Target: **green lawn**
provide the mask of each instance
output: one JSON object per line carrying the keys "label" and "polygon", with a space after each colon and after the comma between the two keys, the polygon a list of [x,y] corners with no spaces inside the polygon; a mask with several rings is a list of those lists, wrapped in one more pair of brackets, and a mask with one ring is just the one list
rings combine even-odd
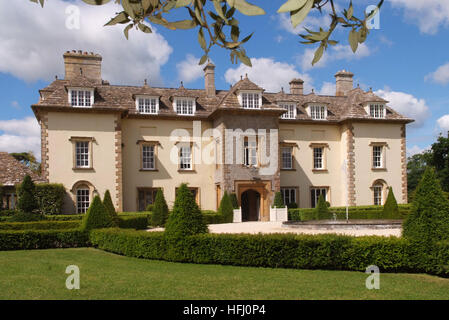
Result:
{"label": "green lawn", "polygon": [[[125,257],[90,248],[60,249],[21,251],[0,251],[0,299],[449,299],[449,280],[422,274],[380,274],[380,290],[369,290],[365,288],[366,273],[358,272],[311,270],[278,269],[173,263]],[[79,266],[81,275],[81,290],[69,290],[65,288],[65,267],[72,264]]]}

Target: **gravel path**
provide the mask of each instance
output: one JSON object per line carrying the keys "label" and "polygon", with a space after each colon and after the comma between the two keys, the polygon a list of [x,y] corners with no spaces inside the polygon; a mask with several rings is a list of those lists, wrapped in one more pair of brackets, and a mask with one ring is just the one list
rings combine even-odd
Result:
{"label": "gravel path", "polygon": [[[292,228],[282,227],[282,222],[244,222],[240,223],[214,224],[208,226],[211,233],[248,233],[252,234],[265,233],[285,233],[308,234],[324,234],[328,233],[341,234],[355,236],[366,236],[370,235],[383,236],[392,236],[401,237],[401,229],[368,229],[346,230],[315,230],[296,228]],[[163,228],[155,228],[154,229],[150,229],[147,231],[163,231]]]}

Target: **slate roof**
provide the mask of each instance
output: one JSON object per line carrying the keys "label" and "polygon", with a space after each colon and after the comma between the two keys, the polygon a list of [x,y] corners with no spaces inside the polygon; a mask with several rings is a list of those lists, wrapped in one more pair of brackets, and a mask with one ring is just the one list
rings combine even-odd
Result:
{"label": "slate roof", "polygon": [[[405,123],[413,122],[413,119],[403,116],[387,105],[386,119],[374,119],[363,109],[363,104],[367,102],[376,102],[389,103],[383,99],[375,95],[371,90],[366,92],[359,88],[352,89],[346,96],[336,96],[318,95],[313,92],[305,95],[296,95],[283,92],[273,93],[266,92],[247,77],[243,78],[232,86],[229,90],[217,90],[215,97],[208,97],[204,89],[187,89],[182,85],[178,88],[163,88],[151,87],[146,84],[142,86],[132,86],[110,85],[104,81],[100,84],[96,84],[81,75],[71,80],[55,80],[47,87],[41,90],[41,98],[39,102],[31,107],[36,110],[41,107],[52,108],[72,108],[68,101],[68,87],[79,87],[94,88],[94,104],[91,110],[76,108],[75,112],[92,112],[96,109],[101,110],[112,110],[126,112],[130,115],[138,115],[137,111],[135,105],[135,95],[148,95],[160,97],[159,104],[159,116],[169,116],[183,118],[190,116],[177,115],[172,106],[175,97],[186,97],[195,98],[197,108],[194,117],[207,118],[218,109],[242,109],[237,95],[240,90],[257,90],[262,92],[262,105],[261,109],[280,110],[278,102],[293,102],[297,104],[297,118],[293,120],[280,120],[283,121],[317,121],[311,119],[306,112],[307,105],[311,103],[319,103],[326,104],[328,108],[328,118],[319,122],[340,122],[350,119],[378,121],[390,120]],[[144,117],[149,115],[139,115]]]}
{"label": "slate roof", "polygon": [[28,174],[32,179],[36,183],[42,183],[46,182],[44,178],[41,177],[35,173],[29,168],[25,165],[21,163],[12,156],[6,152],[0,152],[0,185],[7,186],[14,186],[19,184],[23,181],[24,177]]}

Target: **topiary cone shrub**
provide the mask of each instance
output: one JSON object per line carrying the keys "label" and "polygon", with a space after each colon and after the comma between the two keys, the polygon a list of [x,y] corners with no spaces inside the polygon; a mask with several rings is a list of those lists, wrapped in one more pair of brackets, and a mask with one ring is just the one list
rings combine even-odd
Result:
{"label": "topiary cone shrub", "polygon": [[118,227],[119,223],[119,218],[115,210],[115,208],[113,204],[109,190],[106,190],[103,200],[103,204],[111,217],[112,222],[112,226],[117,227]]}
{"label": "topiary cone shrub", "polygon": [[275,194],[273,206],[275,208],[283,208],[285,207],[281,192],[276,192]]}
{"label": "topiary cone shrub", "polygon": [[81,222],[81,230],[86,231],[98,228],[107,228],[112,226],[113,224],[112,218],[110,214],[106,208],[103,204],[99,196],[97,194],[94,198]]}
{"label": "topiary cone shrub", "polygon": [[329,208],[322,194],[319,197],[317,205],[315,209],[315,219],[318,220],[329,219],[330,217],[330,213]]}
{"label": "topiary cone shrub", "polygon": [[226,190],[221,200],[220,205],[218,211],[222,218],[222,221],[226,223],[232,223],[233,221],[233,207],[231,199]]}
{"label": "topiary cone shrub", "polygon": [[403,235],[404,237],[420,243],[426,247],[433,246],[434,243],[443,240],[449,240],[449,201],[445,196],[433,168],[427,168],[422,177],[416,189],[414,196],[411,213],[406,218],[403,224]]}
{"label": "topiary cone shrub", "polygon": [[23,181],[17,190],[18,197],[17,208],[19,210],[26,213],[31,213],[38,209],[38,205],[37,200],[35,196],[35,185],[30,176],[26,174]]}
{"label": "topiary cone shrub", "polygon": [[157,193],[156,194],[155,201],[152,208],[151,225],[156,226],[163,226],[166,224],[169,214],[168,206],[167,205],[162,189],[158,189]]}
{"label": "topiary cone shrub", "polygon": [[388,219],[396,219],[400,217],[398,205],[394,195],[392,187],[389,187],[389,191],[388,194],[387,199],[384,205],[382,214],[383,218]]}
{"label": "topiary cone shrub", "polygon": [[237,209],[239,208],[237,196],[235,193],[231,193],[230,197],[233,209]]}

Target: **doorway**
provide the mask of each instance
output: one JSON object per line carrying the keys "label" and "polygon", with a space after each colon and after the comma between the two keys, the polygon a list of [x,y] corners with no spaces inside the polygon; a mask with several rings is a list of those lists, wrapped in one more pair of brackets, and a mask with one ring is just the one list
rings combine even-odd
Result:
{"label": "doorway", "polygon": [[260,221],[260,203],[261,198],[260,193],[252,189],[249,189],[241,194],[241,203],[242,217],[242,221]]}

